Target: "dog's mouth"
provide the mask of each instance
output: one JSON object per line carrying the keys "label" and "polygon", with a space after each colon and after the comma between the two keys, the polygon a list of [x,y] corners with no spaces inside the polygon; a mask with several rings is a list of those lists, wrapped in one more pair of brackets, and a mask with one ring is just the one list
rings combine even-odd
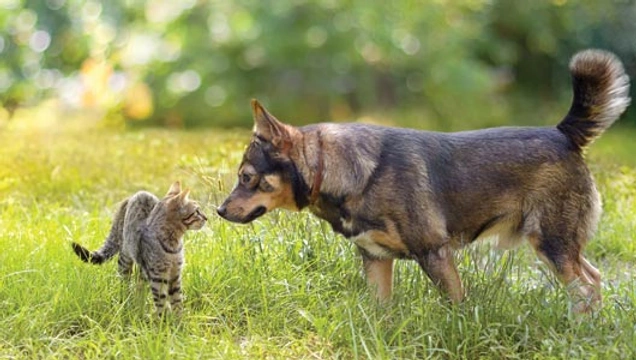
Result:
{"label": "dog's mouth", "polygon": [[239,217],[227,212],[225,207],[223,206],[218,209],[218,214],[225,219],[237,223],[246,224],[251,222],[257,218],[265,214],[268,210],[263,206],[259,206],[252,211],[245,217]]}
{"label": "dog's mouth", "polygon": [[267,209],[263,206],[259,206],[251,212],[243,219],[240,222],[244,224],[250,222],[263,215],[267,212]]}

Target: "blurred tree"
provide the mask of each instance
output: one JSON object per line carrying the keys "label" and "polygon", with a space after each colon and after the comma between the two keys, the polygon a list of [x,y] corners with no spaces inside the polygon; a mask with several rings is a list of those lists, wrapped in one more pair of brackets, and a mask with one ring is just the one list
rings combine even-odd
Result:
{"label": "blurred tree", "polygon": [[615,41],[601,36],[603,32],[610,30],[614,32],[613,39],[629,39],[627,28],[621,29],[614,21],[626,10],[631,10],[632,14],[636,7],[623,2],[612,1],[600,2],[592,2],[581,0],[554,0],[526,2],[497,1],[488,6],[483,14],[487,23],[486,34],[480,44],[481,50],[485,52],[487,62],[496,66],[506,65],[514,68],[515,80],[518,87],[534,91],[538,90],[548,95],[554,95],[554,91],[562,88],[563,79],[568,75],[563,70],[572,55],[583,48],[590,47],[605,48],[614,52],[619,52]]}
{"label": "blurred tree", "polygon": [[115,122],[143,120],[146,124],[180,126],[250,126],[248,99],[255,96],[282,114],[296,114],[287,120],[298,123],[349,119],[362,111],[414,109],[450,128],[467,121],[495,124],[506,122],[511,112],[511,96],[553,102],[568,88],[566,65],[574,51],[591,46],[610,49],[621,56],[632,75],[636,73],[636,44],[633,35],[636,25],[636,5],[633,0],[594,2],[582,0],[541,0],[530,2],[471,0],[421,2],[412,0],[373,2],[358,0],[228,1],[116,0],[105,2],[93,0],[0,0],[0,101],[10,112],[19,104],[34,104],[46,97],[55,96],[71,107],[96,109]]}
{"label": "blurred tree", "polygon": [[0,101],[11,114],[19,104],[34,104],[41,100],[58,84],[62,83],[65,75],[74,71],[88,54],[88,46],[87,37],[81,32],[76,31],[76,26],[63,5],[64,0],[35,1],[5,0],[0,2],[0,52],[2,58],[0,65]]}

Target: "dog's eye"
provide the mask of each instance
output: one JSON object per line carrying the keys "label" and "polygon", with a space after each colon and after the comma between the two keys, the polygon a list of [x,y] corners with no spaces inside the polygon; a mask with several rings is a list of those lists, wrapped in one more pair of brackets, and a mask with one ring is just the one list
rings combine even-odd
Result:
{"label": "dog's eye", "polygon": [[251,176],[249,174],[245,173],[243,173],[240,178],[241,182],[243,185],[247,185],[249,184],[251,180]]}
{"label": "dog's eye", "polygon": [[274,190],[273,186],[267,182],[263,177],[259,183],[259,187],[262,191],[266,192],[270,192]]}

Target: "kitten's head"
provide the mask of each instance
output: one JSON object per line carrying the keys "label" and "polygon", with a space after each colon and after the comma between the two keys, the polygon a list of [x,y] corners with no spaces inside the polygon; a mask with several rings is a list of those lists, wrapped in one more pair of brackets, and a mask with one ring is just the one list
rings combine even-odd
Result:
{"label": "kitten's head", "polygon": [[186,230],[199,230],[205,225],[207,218],[200,208],[199,204],[195,201],[189,199],[188,197],[190,190],[188,189],[182,190],[181,186],[179,181],[173,183],[162,201],[165,204],[168,216],[171,221],[178,222],[186,228]]}

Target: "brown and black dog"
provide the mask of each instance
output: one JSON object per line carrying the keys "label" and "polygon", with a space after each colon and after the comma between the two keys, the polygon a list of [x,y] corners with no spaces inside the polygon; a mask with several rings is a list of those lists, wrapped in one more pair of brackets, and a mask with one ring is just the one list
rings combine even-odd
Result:
{"label": "brown and black dog", "polygon": [[594,233],[601,213],[601,202],[591,174],[584,161],[583,150],[621,115],[629,104],[629,80],[620,61],[613,54],[598,50],[586,50],[575,55],[570,62],[574,96],[570,111],[556,127],[505,127],[453,133],[428,132],[355,123],[345,124],[322,123],[297,128],[280,122],[256,101],[252,101],[255,124],[253,136],[238,170],[238,182],[227,199],[217,210],[219,215],[232,222],[247,223],[276,208],[299,211],[305,208],[331,224],[334,230],[349,239],[359,248],[369,284],[375,288],[377,298],[383,302],[391,297],[394,258],[414,259],[433,282],[455,302],[460,302],[465,294],[453,260],[453,250],[478,239],[497,237],[500,245],[507,247],[515,245],[525,239],[575,296],[574,311],[585,312],[600,302],[601,273],[582,256],[583,248]]}

